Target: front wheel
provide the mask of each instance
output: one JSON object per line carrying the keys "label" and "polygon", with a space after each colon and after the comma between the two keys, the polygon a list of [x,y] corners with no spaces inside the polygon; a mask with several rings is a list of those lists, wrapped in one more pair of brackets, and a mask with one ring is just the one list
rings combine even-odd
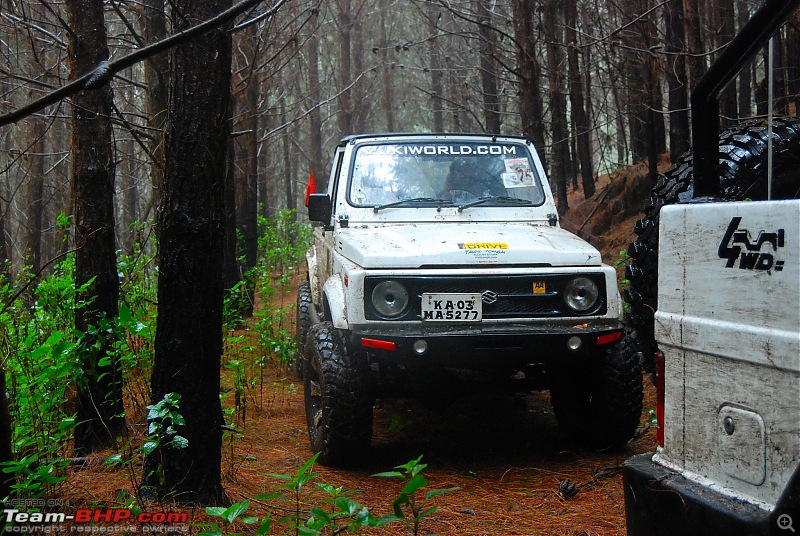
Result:
{"label": "front wheel", "polygon": [[297,348],[296,357],[292,367],[298,379],[303,379],[304,348],[308,332],[313,324],[312,309],[314,307],[310,283],[306,281],[300,284],[298,288],[297,298],[296,319],[296,346]]}
{"label": "front wheel", "polygon": [[367,369],[365,357],[351,347],[345,331],[336,328],[329,322],[321,322],[310,329],[306,342],[304,372],[304,396],[307,424],[312,451],[319,454],[318,461],[324,466],[338,466],[354,464],[368,450],[372,434],[374,398],[371,393],[367,379]]}
{"label": "front wheel", "polygon": [[577,371],[560,370],[555,376],[551,390],[551,401],[557,421],[564,432],[583,448],[599,451],[624,447],[634,435],[638,427],[642,411],[643,399],[642,373],[638,355],[631,349],[627,336],[623,341],[598,349],[596,355],[589,358],[591,362],[585,369]]}

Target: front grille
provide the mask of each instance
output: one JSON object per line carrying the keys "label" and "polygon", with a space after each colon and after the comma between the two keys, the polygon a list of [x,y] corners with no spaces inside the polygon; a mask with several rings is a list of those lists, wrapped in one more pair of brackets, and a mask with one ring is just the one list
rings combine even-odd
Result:
{"label": "front grille", "polygon": [[[606,313],[605,291],[605,280],[602,272],[593,274],[549,274],[531,275],[463,277],[366,277],[365,282],[365,309],[367,320],[381,320],[380,315],[373,309],[370,297],[374,288],[378,283],[387,279],[397,280],[405,285],[410,295],[410,301],[406,313],[395,320],[420,320],[421,300],[422,293],[493,293],[483,299],[483,319],[519,318],[553,318],[569,316],[601,315]],[[598,286],[600,297],[597,307],[580,315],[568,308],[563,299],[563,291],[569,281],[577,275],[590,278]],[[535,284],[540,292],[534,292]],[[495,294],[496,300],[492,300]]]}

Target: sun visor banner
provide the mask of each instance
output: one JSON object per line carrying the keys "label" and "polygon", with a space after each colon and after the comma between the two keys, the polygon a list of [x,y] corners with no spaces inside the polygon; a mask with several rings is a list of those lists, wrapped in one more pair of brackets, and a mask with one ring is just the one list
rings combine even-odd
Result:
{"label": "sun visor banner", "polygon": [[509,156],[524,155],[521,147],[513,145],[459,144],[398,144],[386,145],[363,146],[360,150],[369,155],[416,156]]}

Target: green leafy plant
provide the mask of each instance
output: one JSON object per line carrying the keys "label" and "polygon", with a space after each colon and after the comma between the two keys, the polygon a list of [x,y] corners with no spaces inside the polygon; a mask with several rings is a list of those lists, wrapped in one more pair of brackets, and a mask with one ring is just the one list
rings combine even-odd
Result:
{"label": "green leafy plant", "polygon": [[[119,313],[114,322],[115,344],[116,357],[123,374],[124,381],[123,385],[132,411],[138,415],[143,413],[146,409],[146,402],[153,398],[150,386],[150,378],[153,360],[155,331],[152,326],[156,323],[149,318],[137,316],[134,312],[124,301],[119,307]],[[147,314],[147,310],[139,309],[140,313]]]}
{"label": "green leafy plant", "polygon": [[271,221],[260,215],[258,222],[260,230],[260,235],[258,247],[262,269],[267,274],[277,273],[282,274],[287,267],[294,267],[302,260],[311,242],[312,228],[307,224],[296,221],[296,210],[281,210],[276,213]]}
{"label": "green leafy plant", "polygon": [[[228,507],[207,507],[205,511],[207,515],[221,519],[225,528],[229,529],[234,526],[237,520],[248,525],[259,524],[255,534],[261,536],[269,533],[272,525],[270,515],[261,519],[251,516],[241,516],[250,508],[250,501],[246,500],[244,501],[235,503]],[[237,535],[244,534],[241,532],[230,532],[220,527],[219,524],[214,523],[199,526],[206,529],[200,532],[198,536],[221,536],[224,534]]]}
{"label": "green leafy plant", "polygon": [[285,492],[292,494],[289,498],[293,504],[293,509],[290,515],[283,518],[279,521],[291,521],[295,527],[299,527],[301,523],[301,491],[303,487],[317,476],[312,470],[313,466],[319,454],[315,454],[302,466],[293,474],[270,474],[270,476],[285,483],[277,487],[282,491],[277,494],[263,497],[266,499],[281,497],[286,497]]}
{"label": "green leafy plant", "polygon": [[614,266],[617,270],[618,274],[618,288],[622,290],[627,287],[630,283],[630,281],[624,278],[625,269],[630,263],[632,259],[631,258],[627,251],[623,249],[624,250],[620,250],[617,260],[614,262]]}
{"label": "green leafy plant", "polygon": [[[185,425],[185,419],[179,411],[180,403],[180,395],[176,393],[167,393],[158,403],[147,406],[148,434],[142,446],[134,446],[133,440],[128,440],[119,452],[106,459],[106,466],[127,466],[137,497],[141,498],[143,489],[134,466],[134,460],[138,459],[140,454],[146,456],[161,448],[169,448],[182,449],[188,447],[188,440],[179,434],[179,427]],[[160,479],[162,470],[161,463],[154,470],[159,473]]]}
{"label": "green leafy plant", "polygon": [[[627,267],[630,263],[632,259],[626,250],[620,250],[618,258],[613,264],[617,271],[617,285],[620,292],[624,291],[630,284],[630,282],[625,276]],[[627,301],[623,300],[622,304],[624,313],[627,315],[630,310],[630,306]]]}
{"label": "green leafy plant", "polygon": [[241,329],[245,326],[243,311],[247,310],[251,299],[250,294],[247,290],[248,286],[247,278],[239,281],[231,288],[226,290],[224,298],[223,309],[223,328],[225,332]]}
{"label": "green leafy plant", "polygon": [[[343,488],[324,483],[314,482],[318,475],[312,471],[318,455],[314,455],[293,474],[275,474],[269,475],[282,482],[274,493],[259,495],[254,498],[262,504],[279,499],[287,500],[292,504],[290,508],[276,507],[284,511],[289,510],[289,514],[273,521],[271,513],[262,518],[245,515],[252,504],[247,500],[233,504],[229,507],[206,507],[206,514],[220,519],[223,524],[215,523],[203,525],[201,536],[221,536],[225,534],[243,534],[236,531],[237,522],[247,525],[258,525],[256,534],[268,534],[275,524],[286,525],[297,535],[313,536],[340,534],[344,532],[355,533],[364,527],[379,528],[401,520],[396,515],[375,516],[368,509],[351,498]],[[304,505],[317,496],[317,504],[306,511]]]}
{"label": "green leafy plant", "polygon": [[429,505],[432,498],[456,491],[461,488],[453,487],[430,490],[420,497],[419,492],[429,483],[422,473],[428,465],[421,463],[422,455],[416,459],[395,467],[398,471],[391,471],[376,474],[372,476],[384,478],[399,478],[405,480],[405,485],[392,504],[395,516],[400,519],[406,520],[414,535],[418,535],[421,521],[437,511],[438,505]]}
{"label": "green leafy plant", "polygon": [[74,256],[68,255],[52,267],[50,274],[33,283],[37,276],[24,269],[18,277],[17,292],[7,281],[0,286],[0,297],[2,304],[0,311],[0,342],[4,350],[3,368],[6,376],[9,413],[13,421],[12,440],[13,459],[2,464],[3,478],[13,478],[12,493],[27,498],[51,497],[65,478],[63,469],[66,465],[67,450],[75,424],[73,413],[67,409],[72,392],[73,380],[82,374],[74,329],[74,310],[81,305],[75,303],[74,270]]}
{"label": "green leafy plant", "polygon": [[656,409],[651,408],[647,410],[649,426],[653,428],[657,428],[659,425]]}
{"label": "green leafy plant", "polygon": [[256,324],[257,340],[261,356],[269,360],[287,365],[291,363],[294,358],[296,350],[296,345],[291,325],[289,321],[290,315],[288,308],[271,308],[266,306],[256,313],[257,320]]}
{"label": "green leafy plant", "polygon": [[180,397],[179,393],[167,393],[157,404],[146,406],[149,411],[147,418],[149,423],[148,430],[148,438],[142,447],[145,455],[150,455],[157,447],[166,446],[178,449],[182,449],[188,447],[188,440],[177,432],[177,427],[185,425],[184,417],[179,413]]}
{"label": "green leafy plant", "polygon": [[[13,423],[12,436],[13,460],[2,464],[3,477],[13,479],[12,491],[16,496],[35,499],[55,496],[65,476],[75,424],[74,411],[75,388],[84,380],[83,360],[104,341],[111,341],[116,359],[123,371],[127,400],[135,406],[143,400],[150,401],[149,381],[154,333],[150,327],[155,316],[155,278],[157,271],[153,264],[154,248],[135,244],[131,255],[120,255],[118,265],[121,284],[119,316],[102,319],[82,333],[75,330],[75,311],[87,305],[77,298],[91,283],[75,289],[75,254],[70,251],[47,263],[47,271],[34,271],[29,267],[23,267],[13,282],[0,273],[0,344],[3,348],[2,368],[7,379],[6,392],[9,412]],[[69,219],[61,214],[56,223],[58,231],[68,235]],[[103,357],[103,364],[111,362],[111,357]]]}

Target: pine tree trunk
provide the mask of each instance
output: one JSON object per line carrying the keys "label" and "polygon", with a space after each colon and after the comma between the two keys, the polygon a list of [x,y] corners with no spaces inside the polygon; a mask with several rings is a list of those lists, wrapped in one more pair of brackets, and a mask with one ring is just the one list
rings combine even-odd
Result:
{"label": "pine tree trunk", "polygon": [[38,270],[43,262],[41,253],[42,239],[45,169],[45,151],[46,119],[39,117],[33,117],[29,129],[29,143],[30,148],[25,157],[27,167],[28,177],[26,187],[26,202],[27,228],[25,233],[24,256],[24,263],[30,265],[34,272]]}
{"label": "pine tree trunk", "polygon": [[[750,62],[744,66],[738,79],[738,106],[739,116],[743,118],[752,116],[753,112],[753,96],[754,74],[753,62]],[[737,20],[738,28],[743,28],[750,18],[751,14],[749,10],[750,3],[746,0],[737,0],[738,19]]]}
{"label": "pine tree trunk", "polygon": [[[431,82],[431,104],[432,126],[434,132],[444,132],[444,102],[442,97],[444,93],[441,52],[441,44],[439,38],[432,38],[429,42],[429,54]],[[428,12],[429,22],[429,33],[433,36],[437,34],[438,30],[438,20],[441,15],[440,7],[435,3],[430,3]],[[393,103],[387,103],[391,107]]]}
{"label": "pine tree trunk", "polygon": [[[148,144],[151,159],[150,166],[150,173],[152,192],[151,206],[159,204],[162,191],[164,167],[164,144],[163,133],[167,120],[169,63],[168,53],[164,52],[153,56],[144,61],[144,71],[147,88],[145,94],[145,108],[147,113],[148,127],[155,130]],[[167,33],[164,0],[142,0],[142,33],[146,43],[152,43],[166,37]]]}
{"label": "pine tree trunk", "polygon": [[[231,76],[231,37],[225,28],[218,28],[197,39],[179,45],[173,50],[169,121],[166,132],[166,161],[163,204],[159,219],[160,231],[160,273],[158,289],[158,314],[152,382],[153,402],[158,404],[168,392],[181,395],[179,411],[185,420],[185,425],[176,427],[179,434],[189,440],[185,449],[163,443],[146,458],[143,483],[161,499],[194,504],[222,504],[227,501],[221,483],[221,452],[223,419],[219,397],[222,342],[224,208],[223,194],[227,144],[229,135],[228,110]],[[172,4],[172,21],[176,32],[208,19],[231,5],[230,0],[174,0]]]}
{"label": "pine tree trunk", "polygon": [[324,167],[321,112],[317,104],[321,97],[319,66],[319,39],[318,35],[319,9],[312,6],[311,20],[312,34],[308,40],[308,79],[310,100],[308,98],[309,116],[310,157],[310,171],[314,172],[317,183],[318,191],[323,192],[327,189],[327,177],[324,172]]}
{"label": "pine tree trunk", "polygon": [[[75,310],[75,326],[78,331],[84,333],[81,347],[83,375],[78,384],[74,453],[80,456],[111,445],[124,428],[121,370],[112,350],[113,333],[101,330],[103,321],[112,321],[118,314],[119,284],[116,259],[114,203],[113,203],[115,171],[111,121],[112,95],[110,85],[103,83],[98,87],[81,91],[72,97],[72,161],[76,256],[75,280],[79,300],[88,304]],[[74,79],[94,69],[109,57],[102,0],[67,0],[66,6],[72,25],[69,50],[70,78]]]}
{"label": "pine tree trunk", "polygon": [[[244,74],[239,83],[240,90],[237,101],[238,107],[236,115],[240,120],[234,130],[243,132],[235,141],[237,158],[233,173],[235,180],[235,213],[236,227],[241,235],[240,249],[236,252],[242,257],[241,273],[246,274],[256,265],[258,252],[258,235],[257,212],[258,208],[257,191],[258,164],[257,159],[259,116],[258,103],[260,92],[259,77],[260,73],[249,67],[244,65],[234,71]],[[258,25],[253,25],[238,36],[239,42],[238,50],[244,55],[244,60],[251,66],[258,59]],[[248,296],[247,303],[243,305],[242,314],[247,317],[252,316],[255,290],[252,283],[245,278]]]}
{"label": "pine tree trunk", "polygon": [[684,6],[683,2],[670,2],[665,5],[664,16],[666,32],[666,63],[665,74],[668,86],[668,103],[670,122],[670,136],[669,140],[671,162],[674,162],[691,147],[688,106],[688,84],[684,46],[685,38],[684,23],[685,19]]}
{"label": "pine tree trunk", "polygon": [[701,0],[685,0],[684,4],[685,8],[685,17],[686,39],[688,54],[687,59],[688,63],[689,87],[694,88],[699,80],[705,72],[706,68],[706,54],[709,48],[703,39],[701,15]]}
{"label": "pine tree trunk", "polygon": [[587,199],[594,195],[595,190],[592,155],[591,126],[586,111],[582,77],[579,64],[577,36],[576,28],[577,24],[577,10],[574,2],[564,2],[565,14],[565,41],[568,46],[568,53],[570,100],[572,115],[574,121],[577,157],[580,163],[581,179],[585,198]]}
{"label": "pine tree trunk", "polygon": [[569,211],[566,174],[567,161],[569,157],[567,131],[566,97],[563,92],[563,75],[562,68],[564,64],[562,53],[563,39],[558,29],[562,27],[561,5],[560,0],[547,0],[546,7],[546,17],[549,22],[545,27],[545,36],[547,43],[547,59],[551,117],[552,145],[550,178],[555,185],[555,195],[560,215]]}
{"label": "pine tree trunk", "polygon": [[497,72],[497,64],[494,56],[497,48],[495,34],[492,24],[492,14],[488,0],[477,0],[477,9],[480,39],[480,59],[484,120],[484,129],[486,133],[499,134],[501,129],[500,106],[499,102]]}
{"label": "pine tree trunk", "polygon": [[[733,0],[715,0],[712,12],[717,19],[717,40],[718,47],[723,47],[732,40],[735,34],[735,17]],[[721,128],[736,123],[739,117],[737,92],[735,83],[725,90],[720,101],[720,108]]]}
{"label": "pine tree trunk", "polygon": [[339,131],[342,136],[352,134],[354,123],[353,95],[352,88],[344,89],[352,83],[351,38],[353,24],[351,8],[351,0],[337,0],[339,11],[338,21],[339,41],[339,49],[338,82],[343,91],[339,97],[339,108],[338,121]]}
{"label": "pine tree trunk", "polygon": [[541,70],[536,54],[536,39],[537,33],[534,28],[533,19],[534,11],[526,0],[514,0],[512,4],[514,25],[519,92],[519,109],[522,131],[525,136],[531,140],[540,152],[543,166],[547,170],[547,162],[543,151],[545,144],[544,127],[541,94]]}

